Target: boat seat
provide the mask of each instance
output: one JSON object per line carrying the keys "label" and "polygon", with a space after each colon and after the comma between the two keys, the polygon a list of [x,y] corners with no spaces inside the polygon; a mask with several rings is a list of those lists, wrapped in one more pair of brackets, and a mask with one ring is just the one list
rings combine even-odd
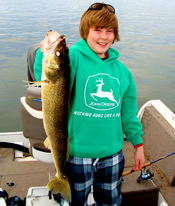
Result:
{"label": "boat seat", "polygon": [[[43,124],[42,106],[41,95],[41,87],[29,87],[31,86],[27,87],[27,88],[25,97],[21,97],[20,102],[20,112],[22,128],[24,137],[29,138],[30,145],[29,150],[30,154],[32,154],[32,147],[36,147],[34,146],[37,145],[37,148],[43,150],[44,148],[43,142],[47,136],[46,135]],[[27,58],[27,68],[28,80],[31,81],[36,81],[36,79],[34,73],[34,64],[35,60],[36,52],[40,45],[41,44],[35,44],[30,46],[28,51]]]}

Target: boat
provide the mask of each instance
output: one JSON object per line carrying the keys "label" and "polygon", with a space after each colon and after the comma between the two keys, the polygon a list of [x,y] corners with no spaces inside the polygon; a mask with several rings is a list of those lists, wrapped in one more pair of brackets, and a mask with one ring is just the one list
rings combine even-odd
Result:
{"label": "boat", "polygon": [[[46,186],[48,182],[55,174],[55,169],[52,156],[50,151],[44,147],[43,142],[47,136],[44,130],[43,123],[42,105],[41,96],[41,87],[28,87],[26,91],[26,95],[20,99],[20,110],[22,129],[20,132],[0,133],[0,163],[1,167],[0,172],[0,191],[6,191],[9,197],[17,196],[26,203],[26,206],[62,205],[67,206],[68,202],[60,203],[48,194]],[[173,153],[175,149],[175,114],[160,100],[150,100],[143,105],[138,112],[138,116],[143,126],[144,137],[143,137],[146,162],[152,163],[146,168],[145,168],[140,172],[130,172],[130,174],[123,176],[122,191],[123,206],[175,206],[175,155],[167,156],[167,158],[159,158]],[[125,158],[125,165],[124,172],[131,171],[134,164],[134,150],[133,146],[125,141],[123,150]],[[91,192],[88,199],[89,205],[95,205]],[[0,194],[0,206],[6,206],[6,201]],[[28,74],[33,70],[28,68]],[[154,160],[161,160],[154,163]],[[39,45],[35,45],[36,49]]]}
{"label": "boat", "polygon": [[[1,188],[7,192],[10,197],[17,195],[22,199],[26,198],[27,206],[35,205],[28,201],[36,202],[40,199],[46,203],[46,199],[50,202],[46,185],[51,177],[55,175],[55,169],[51,153],[42,149],[41,144],[41,138],[34,141],[32,135],[32,141],[27,133],[26,138],[23,131],[19,132],[0,133],[0,164],[1,162],[0,176]],[[140,172],[135,172],[124,177],[122,185],[123,205],[131,206],[135,205],[140,206],[145,206],[149,205],[154,206],[175,206],[175,156],[172,156],[153,164],[149,168],[154,174],[153,178],[149,181],[145,180],[139,183],[137,181]],[[139,111],[138,116],[143,125],[144,137],[143,135],[146,162],[150,162],[174,151],[175,145],[175,114],[159,100],[153,100],[146,103]],[[134,159],[134,150],[132,144],[124,142],[125,167],[124,171],[131,170],[134,163],[130,160]],[[14,149],[17,145],[21,145],[20,149]],[[20,102],[24,103],[24,98],[22,97]],[[26,155],[25,150],[29,152],[30,155]],[[59,205],[56,201],[54,205]],[[49,202],[45,205],[49,206]]]}

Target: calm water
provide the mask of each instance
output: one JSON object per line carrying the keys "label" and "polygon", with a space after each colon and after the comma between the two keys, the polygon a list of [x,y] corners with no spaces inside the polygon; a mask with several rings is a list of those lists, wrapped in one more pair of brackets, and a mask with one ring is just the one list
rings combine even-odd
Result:
{"label": "calm water", "polygon": [[[0,0],[0,80],[0,132],[21,131],[21,126],[19,110],[19,105],[20,97],[24,96],[26,89],[21,81],[27,79],[27,52],[30,45],[41,41],[49,29],[54,29],[67,36],[67,43],[70,46],[80,39],[78,30],[80,17],[85,9],[94,1],[90,0],[86,1],[82,0],[68,0],[64,2],[59,0],[46,1],[38,0]],[[161,99],[171,110],[175,112],[175,35],[175,1],[169,0],[159,0],[155,1],[149,0],[141,0],[137,1],[129,0],[119,0],[115,1],[109,0],[105,2],[111,4],[116,8],[116,13],[118,17],[121,41],[113,45],[121,54],[120,59],[132,72],[137,86],[138,96],[138,105],[139,109],[146,101],[153,99]]]}

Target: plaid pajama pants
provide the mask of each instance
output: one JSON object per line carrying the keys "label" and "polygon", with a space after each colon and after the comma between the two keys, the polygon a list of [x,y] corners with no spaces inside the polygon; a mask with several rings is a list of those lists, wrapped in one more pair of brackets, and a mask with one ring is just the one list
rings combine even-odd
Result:
{"label": "plaid pajama pants", "polygon": [[69,205],[76,206],[87,206],[87,202],[88,196],[91,191],[91,188],[93,188],[93,195],[97,206],[121,206],[121,177],[123,170],[125,161],[122,149],[120,152],[111,156],[99,159],[81,158],[70,156],[66,164],[66,174],[69,180],[72,192],[72,203]]}

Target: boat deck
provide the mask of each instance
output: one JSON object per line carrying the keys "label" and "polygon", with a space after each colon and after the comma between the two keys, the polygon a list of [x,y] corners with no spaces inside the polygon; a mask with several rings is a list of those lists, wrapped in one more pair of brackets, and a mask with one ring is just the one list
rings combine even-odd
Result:
{"label": "boat deck", "polygon": [[[45,163],[38,161],[31,157],[26,157],[24,161],[23,157],[15,158],[15,154],[14,149],[6,148],[0,148],[0,163],[1,167],[0,172],[0,187],[4,189],[8,193],[9,197],[15,196],[16,195],[20,197],[22,199],[26,197],[29,188],[31,187],[47,185],[47,184],[49,180],[49,174],[54,177],[55,172],[55,168],[53,164]],[[11,182],[15,184],[12,187],[8,186]]]}

